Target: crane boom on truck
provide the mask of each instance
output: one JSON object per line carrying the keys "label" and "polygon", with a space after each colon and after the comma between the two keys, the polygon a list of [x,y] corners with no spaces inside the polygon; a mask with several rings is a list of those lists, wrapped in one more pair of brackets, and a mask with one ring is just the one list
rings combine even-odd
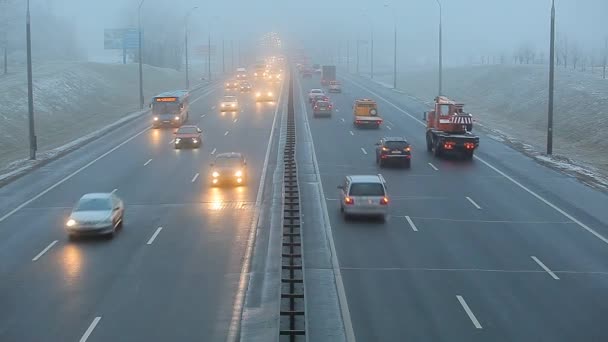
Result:
{"label": "crane boom on truck", "polygon": [[463,111],[464,104],[457,103],[444,96],[439,96],[435,98],[433,110],[424,113],[424,118],[426,121],[426,136],[427,150],[437,156],[439,156],[447,152],[458,152],[462,154],[465,159],[473,159],[474,150],[479,146],[479,137],[472,133],[473,119],[472,115]]}

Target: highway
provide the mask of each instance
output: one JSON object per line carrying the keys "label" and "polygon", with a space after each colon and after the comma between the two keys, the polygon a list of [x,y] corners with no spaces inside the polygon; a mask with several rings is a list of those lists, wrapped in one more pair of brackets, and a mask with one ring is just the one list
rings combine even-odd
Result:
{"label": "highway", "polygon": [[[335,108],[332,118],[314,118],[305,96],[310,88],[319,88],[319,78],[294,80],[298,173],[301,189],[303,246],[305,267],[307,339],[316,341],[608,341],[608,330],[601,321],[608,311],[608,196],[543,166],[482,133],[477,157],[471,162],[435,158],[426,152],[422,114],[427,108],[408,97],[356,76],[342,74],[343,94],[329,94]],[[277,87],[278,103],[253,103],[253,94],[239,95],[242,112],[221,114],[217,107],[224,91],[219,83],[192,92],[189,122],[203,129],[203,146],[197,150],[174,150],[172,129],[151,129],[145,115],[61,158],[51,162],[0,188],[0,341],[234,341],[244,325],[245,341],[275,340],[277,329],[280,259],[280,235],[281,167],[279,143],[284,136],[282,115],[285,111],[287,86]],[[74,204],[83,193],[115,191],[126,203],[125,225],[113,240],[92,238],[69,241],[63,225]],[[386,223],[374,220],[345,221],[338,210],[338,186],[346,174],[380,174],[387,180],[391,209]],[[211,188],[208,166],[215,154],[230,151],[244,152],[251,172],[247,186],[234,188]],[[382,136],[405,136],[413,146],[412,169],[380,168],[375,165],[375,144]],[[352,124],[351,106],[356,98],[374,98],[385,121],[379,130],[354,128]]]}
{"label": "highway", "polygon": [[[608,312],[608,214],[608,196],[538,164],[519,153],[483,134],[476,160],[464,162],[451,158],[437,159],[426,151],[422,112],[427,109],[406,96],[352,75],[342,75],[343,94],[329,94],[336,110],[331,118],[314,118],[305,94],[312,88],[320,88],[319,77],[300,79],[296,107],[300,116],[298,135],[306,135],[309,124],[314,152],[301,148],[299,161],[315,160],[326,206],[316,207],[303,231],[323,234],[317,227],[327,225],[335,246],[339,291],[343,285],[346,301],[341,303],[346,329],[351,325],[356,341],[599,341],[608,339],[608,329],[601,323]],[[390,216],[386,223],[372,220],[345,221],[339,212],[337,187],[346,174],[380,174],[387,180],[391,203]],[[413,146],[412,169],[380,168],[375,165],[375,144],[382,136],[405,136]],[[380,129],[355,129],[352,124],[352,104],[356,98],[370,98],[378,101],[381,116],[386,120]],[[310,233],[305,238],[306,270],[310,273],[331,267],[316,254],[321,243]],[[305,176],[314,184],[313,174]],[[325,207],[329,223],[323,219]],[[309,318],[316,325],[323,325]]]}
{"label": "highway", "polygon": [[[175,150],[172,145],[173,129],[149,129],[150,118],[146,115],[117,129],[70,154],[33,171],[0,189],[0,341],[224,341],[234,320],[235,294],[241,292],[243,263],[248,260],[256,211],[265,204],[258,192],[266,188],[259,185],[265,178],[263,172],[269,162],[267,150],[278,103],[254,103],[253,93],[239,95],[242,112],[221,114],[217,108],[224,89],[217,83],[192,93],[189,123],[198,125],[203,131],[203,146],[197,150]],[[62,226],[72,207],[81,195],[88,192],[107,192],[114,191],[124,200],[126,208],[124,227],[114,239],[82,239],[70,242]],[[250,182],[245,187],[210,188],[208,166],[215,154],[230,151],[243,152],[249,164]]]}

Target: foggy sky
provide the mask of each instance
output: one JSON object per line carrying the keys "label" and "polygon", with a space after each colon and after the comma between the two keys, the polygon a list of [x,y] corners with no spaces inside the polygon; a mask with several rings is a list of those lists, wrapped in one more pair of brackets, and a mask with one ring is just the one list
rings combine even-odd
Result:
{"label": "foggy sky", "polygon": [[[252,42],[264,32],[277,31],[292,45],[303,44],[310,48],[328,53],[328,49],[333,49],[333,55],[345,49],[346,40],[368,40],[373,32],[378,63],[388,60],[392,52],[393,29],[396,22],[398,34],[400,61],[413,63],[426,58],[434,58],[437,53],[438,6],[434,0],[382,1],[342,0],[301,0],[297,1],[259,0],[254,1],[234,0],[215,1],[175,0],[146,0],[143,7],[145,26],[160,21],[170,21],[183,33],[184,17],[189,8],[200,6],[189,18],[192,45],[205,44],[209,33],[215,45],[221,39]],[[510,55],[519,46],[527,43],[542,53],[548,51],[550,0],[442,0],[445,54],[448,63],[460,56],[506,53]],[[77,39],[90,59],[108,52],[103,52],[103,29],[136,25],[138,0],[32,0],[32,12],[50,10],[73,26]],[[608,26],[605,22],[605,15],[608,11],[608,0],[557,0],[557,30],[563,36],[568,36],[569,41],[590,53],[602,53],[604,39],[608,34]]]}

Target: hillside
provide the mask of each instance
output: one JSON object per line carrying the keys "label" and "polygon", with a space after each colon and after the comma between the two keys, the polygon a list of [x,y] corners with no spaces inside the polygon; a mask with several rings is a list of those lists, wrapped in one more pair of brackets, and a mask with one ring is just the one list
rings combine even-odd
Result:
{"label": "hillside", "polygon": [[[139,109],[138,69],[136,64],[127,64],[75,63],[52,63],[34,66],[34,94],[36,131],[40,152],[50,150],[94,131],[120,118],[128,113]],[[9,162],[28,157],[28,121],[26,73],[24,69],[15,69],[8,75],[0,77],[0,147],[0,169],[5,168]],[[144,66],[144,93],[146,100],[151,96],[165,90],[184,88],[184,74],[173,70]]]}
{"label": "hillside", "polygon": [[[485,126],[498,130],[510,137],[532,146],[539,151],[544,151],[546,142],[548,94],[548,70],[547,66],[531,65],[490,65],[469,67],[449,68],[444,71],[444,94],[466,104],[466,109],[475,114],[476,119]],[[554,119],[554,154],[562,155],[598,168],[603,174],[608,174],[608,156],[606,149],[608,138],[608,80],[604,80],[596,75],[558,68],[556,72]],[[437,71],[412,71],[399,75],[398,86],[405,92],[426,101],[432,101],[437,92]],[[382,80],[387,83],[392,83],[391,76],[385,75]]]}

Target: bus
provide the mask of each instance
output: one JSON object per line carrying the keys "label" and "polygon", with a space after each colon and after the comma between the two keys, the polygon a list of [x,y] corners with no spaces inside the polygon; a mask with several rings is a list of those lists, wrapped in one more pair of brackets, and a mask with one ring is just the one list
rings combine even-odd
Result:
{"label": "bus", "polygon": [[189,92],[186,90],[179,90],[159,94],[153,98],[150,106],[152,114],[152,127],[157,128],[164,126],[179,127],[188,120],[189,110]]}

